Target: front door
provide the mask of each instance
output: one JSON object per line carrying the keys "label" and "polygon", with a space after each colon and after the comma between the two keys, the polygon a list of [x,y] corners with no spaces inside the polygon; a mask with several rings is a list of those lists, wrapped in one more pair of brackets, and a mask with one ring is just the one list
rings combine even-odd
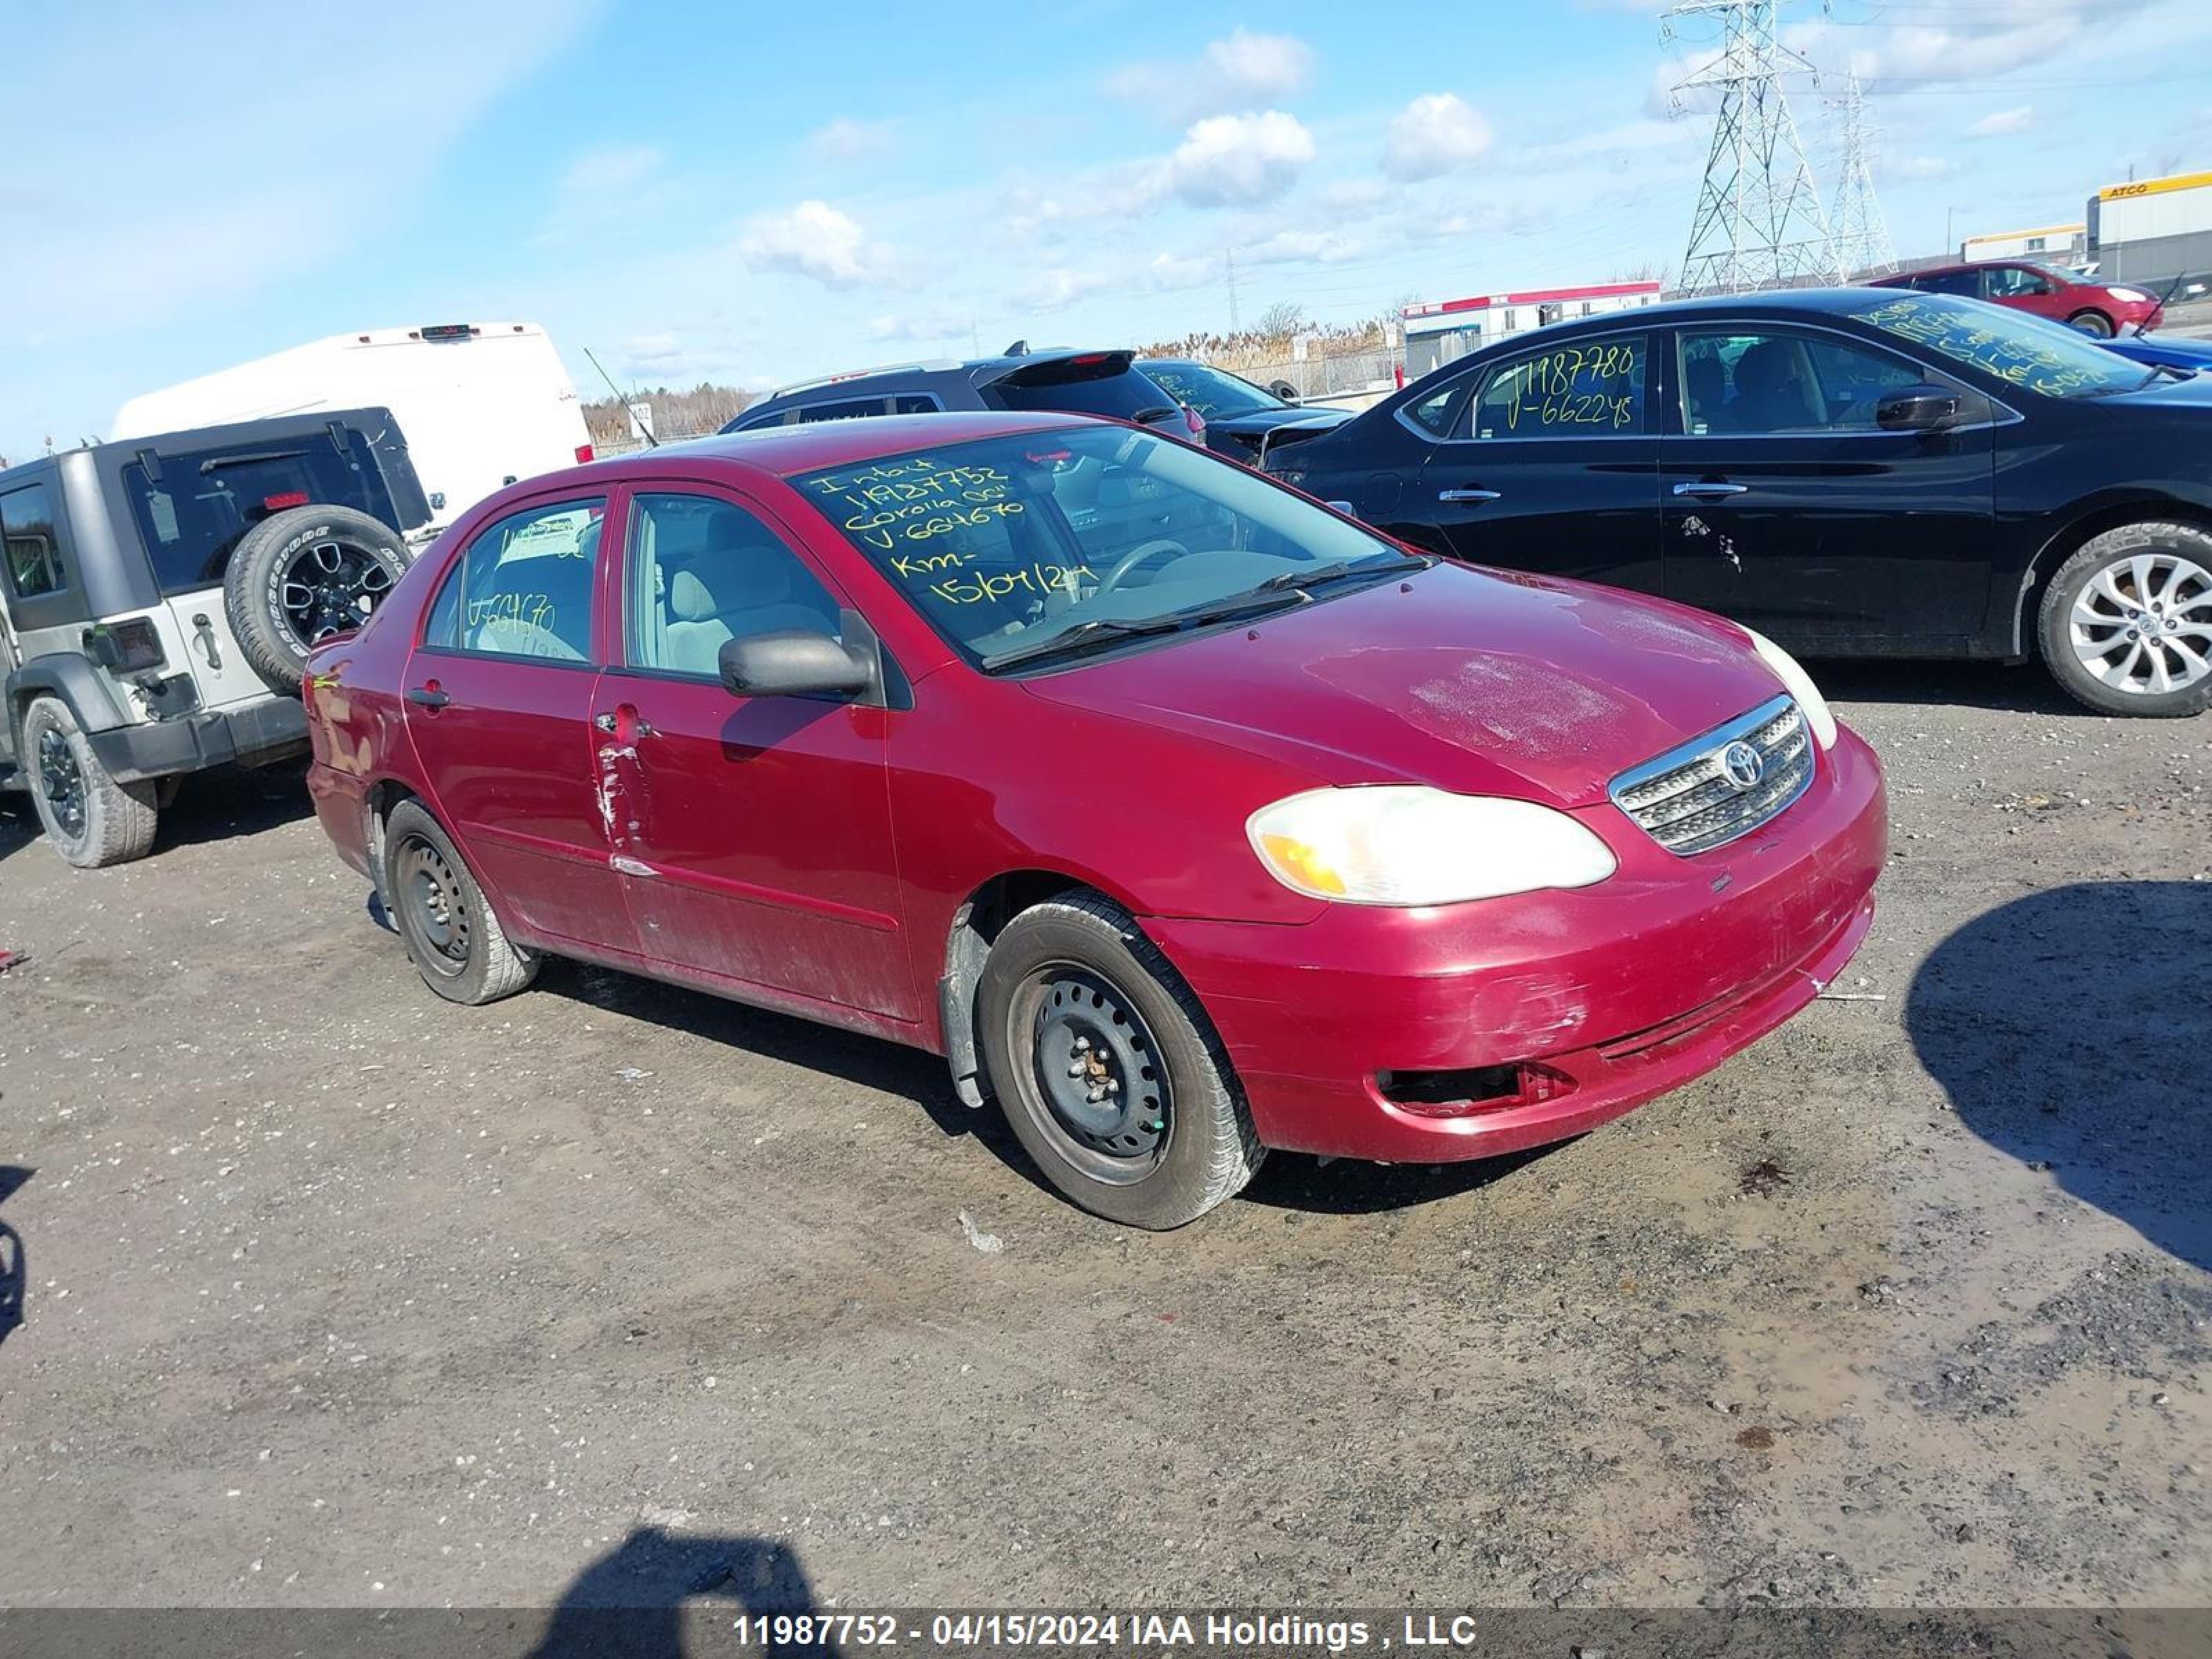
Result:
{"label": "front door", "polygon": [[1572,337],[1502,359],[1488,371],[1454,418],[1448,435],[1433,445],[1402,515],[1433,522],[1449,553],[1471,562],[1586,579],[1655,592],[1661,586],[1656,469],[1658,441],[1648,419],[1649,337],[1640,331]]}
{"label": "front door", "polygon": [[[1760,324],[1679,330],[1675,340],[1668,428],[1660,447],[1667,596],[1746,622],[1791,649],[1809,653],[1964,653],[1983,635],[1996,530],[1990,425],[1984,420],[1936,434],[1883,431],[1875,422],[1881,397],[1919,383],[1953,384],[1932,368],[1830,332]],[[1984,403],[1970,389],[1955,387],[1967,403]]]}
{"label": "front door", "polygon": [[602,653],[599,562],[607,497],[575,494],[524,507],[481,529],[448,570],[405,677],[405,720],[437,812],[509,921],[551,940],[630,952],[636,940],[620,881],[613,871],[604,789],[594,764],[591,719]]}
{"label": "front door", "polygon": [[885,751],[888,711],[847,698],[736,696],[720,682],[719,649],[731,638],[787,629],[839,633],[844,606],[782,526],[756,505],[700,485],[641,488],[630,499],[621,661],[600,679],[594,709],[596,752],[611,787],[616,866],[623,872],[643,952],[650,958],[727,981],[902,1020],[920,1019],[909,977],[892,846]]}

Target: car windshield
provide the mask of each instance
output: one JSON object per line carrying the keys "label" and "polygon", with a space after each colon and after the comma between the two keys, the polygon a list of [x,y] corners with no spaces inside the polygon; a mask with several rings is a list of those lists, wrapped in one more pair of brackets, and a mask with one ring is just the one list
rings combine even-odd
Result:
{"label": "car windshield", "polygon": [[1292,406],[1237,376],[1200,363],[1149,361],[1143,364],[1146,375],[1176,400],[1194,407],[1209,420],[1283,410]]}
{"label": "car windshield", "polygon": [[2139,367],[2074,329],[2023,312],[1945,295],[1869,289],[1856,312],[1859,320],[2028,392],[2058,398],[2089,398],[2135,391],[2146,382]]}
{"label": "car windshield", "polygon": [[1056,428],[908,452],[793,477],[793,486],[970,661],[992,671],[1272,610],[1317,602],[1425,562],[1249,471],[1182,443],[1120,428]]}
{"label": "car windshield", "polygon": [[145,449],[120,472],[134,517],[163,594],[177,596],[222,583],[232,552],[247,530],[276,513],[306,505],[349,507],[389,524],[397,522],[396,510],[367,435],[350,427],[335,425],[276,440],[242,442],[226,448],[176,452]]}

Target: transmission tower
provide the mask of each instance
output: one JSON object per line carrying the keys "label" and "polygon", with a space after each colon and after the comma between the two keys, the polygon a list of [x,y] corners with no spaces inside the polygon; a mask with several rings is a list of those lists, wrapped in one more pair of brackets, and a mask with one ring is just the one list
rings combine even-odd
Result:
{"label": "transmission tower", "polygon": [[1692,93],[1717,89],[1720,104],[1679,286],[1686,293],[1734,293],[1759,288],[1843,280],[1843,268],[1781,84],[1787,73],[1814,74],[1810,63],[1777,39],[1778,0],[1683,0],[1662,16],[1662,42],[1672,44],[1680,23],[1717,17],[1723,29],[1721,55],[1673,89],[1672,106],[1680,113]]}
{"label": "transmission tower", "polygon": [[1871,166],[1874,131],[1865,121],[1863,94],[1856,71],[1848,74],[1844,97],[1829,101],[1843,112],[1842,166],[1831,221],[1838,260],[1846,273],[1887,274],[1897,268],[1893,250],[1873,181]]}

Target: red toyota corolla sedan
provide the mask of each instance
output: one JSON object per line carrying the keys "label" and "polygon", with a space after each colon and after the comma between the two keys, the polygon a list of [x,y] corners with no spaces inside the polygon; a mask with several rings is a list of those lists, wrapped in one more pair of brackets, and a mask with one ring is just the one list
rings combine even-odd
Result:
{"label": "red toyota corolla sedan", "polygon": [[1572,1136],[1708,1070],[1802,1008],[1862,942],[1887,842],[1881,769],[1787,655],[1740,627],[1681,607],[1569,581],[1435,564],[1249,470],[1133,427],[1061,416],[927,415],[787,428],[653,451],[515,485],[472,510],[421,560],[362,631],[319,652],[307,682],[317,811],[343,857],[372,880],[425,981],[445,998],[475,1004],[521,990],[547,952],[649,975],[942,1053],[969,1104],[994,1097],[1043,1172],[1079,1205],[1144,1228],[1186,1224],[1240,1188],[1271,1146],[1397,1163],[1474,1158]]}

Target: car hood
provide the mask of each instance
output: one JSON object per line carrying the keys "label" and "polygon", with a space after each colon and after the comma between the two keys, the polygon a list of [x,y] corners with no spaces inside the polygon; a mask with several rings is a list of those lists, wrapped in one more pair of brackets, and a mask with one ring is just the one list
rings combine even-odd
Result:
{"label": "car hood", "polygon": [[1448,565],[1247,624],[1025,681],[1031,694],[1104,716],[1128,718],[1272,757],[1328,784],[1417,781],[1464,793],[1513,795],[1570,809],[1602,801],[1609,779],[1780,694],[1780,683],[1734,625],[1689,609],[1578,582]]}

